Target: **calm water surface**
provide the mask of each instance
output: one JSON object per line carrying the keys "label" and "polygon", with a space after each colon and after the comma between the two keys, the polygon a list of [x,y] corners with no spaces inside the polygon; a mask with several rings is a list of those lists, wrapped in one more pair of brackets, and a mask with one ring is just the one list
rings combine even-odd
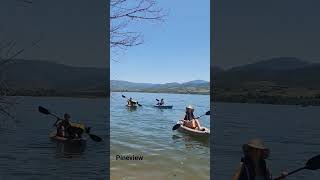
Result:
{"label": "calm water surface", "polygon": [[[125,96],[137,99],[143,106],[136,109],[128,109],[125,105],[127,100],[122,98],[120,93],[112,93],[110,110],[111,116],[111,179],[117,180],[120,179],[154,180],[173,179],[184,179],[205,180],[209,179],[210,167],[210,157],[209,142],[195,139],[185,134],[172,130],[173,125],[184,115],[185,108],[189,103],[195,106],[195,115],[198,116],[203,114],[210,109],[209,100],[209,96],[203,95],[162,94],[148,93],[124,93]],[[124,161],[116,160],[116,155],[143,155],[145,160],[139,161]],[[152,107],[156,102],[156,98],[160,99],[164,98],[166,103],[174,106],[172,110],[168,109],[162,110]],[[202,126],[210,127],[209,116],[201,118]]]}
{"label": "calm water surface", "polygon": [[[227,103],[215,103],[216,112],[214,117],[215,121],[214,131],[213,168],[214,179],[219,180],[224,180],[231,179],[235,169],[239,162],[242,155],[241,148],[242,144],[254,137],[258,137],[262,138],[271,150],[271,156],[267,162],[271,170],[274,177],[278,176],[284,170],[290,171],[303,166],[308,159],[315,155],[320,154],[320,123],[319,119],[320,107],[307,107],[279,105],[245,104]],[[320,179],[320,171],[310,171],[306,170],[298,173],[287,178],[289,180],[298,180],[303,179],[312,180],[316,180]]]}
{"label": "calm water surface", "polygon": [[64,112],[70,113],[73,120],[80,121],[92,127],[92,133],[98,135],[104,139],[108,138],[106,135],[107,130],[106,125],[107,118],[106,109],[106,99],[66,98],[29,97],[16,97],[11,99],[19,103],[11,110],[16,119],[12,119],[2,116],[0,118],[0,141],[1,145],[0,156],[0,180],[17,180],[28,179],[32,180],[57,179],[69,179],[82,180],[90,179],[94,180],[107,178],[107,157],[108,148],[105,142],[96,143],[88,139],[87,145],[83,151],[72,148],[50,141],[48,133],[56,119],[39,113],[37,109],[39,104],[46,107],[53,112],[57,112],[57,115],[62,116]]}

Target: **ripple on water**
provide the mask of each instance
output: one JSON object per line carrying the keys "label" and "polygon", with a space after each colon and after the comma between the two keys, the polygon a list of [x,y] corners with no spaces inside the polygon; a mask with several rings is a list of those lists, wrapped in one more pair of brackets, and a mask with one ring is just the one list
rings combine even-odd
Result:
{"label": "ripple on water", "polygon": [[[196,108],[196,115],[201,115],[210,110],[209,101],[209,96],[197,95],[156,94],[148,93],[126,93],[125,95],[138,99],[140,104],[144,107],[138,107],[135,111],[130,111],[124,107],[125,100],[121,99],[121,93],[112,93],[111,106],[110,112],[111,116],[111,179],[137,179],[141,180],[152,179],[209,179],[209,174],[210,170],[209,166],[210,152],[208,142],[197,141],[185,134],[171,130],[173,125],[183,116],[185,108],[187,104],[193,104]],[[144,156],[144,160],[131,162],[115,160],[115,156],[122,154],[140,154]],[[162,97],[170,104],[174,105],[173,110],[161,110],[152,107],[156,98]],[[209,117],[203,117],[200,122],[206,127],[210,127]]]}

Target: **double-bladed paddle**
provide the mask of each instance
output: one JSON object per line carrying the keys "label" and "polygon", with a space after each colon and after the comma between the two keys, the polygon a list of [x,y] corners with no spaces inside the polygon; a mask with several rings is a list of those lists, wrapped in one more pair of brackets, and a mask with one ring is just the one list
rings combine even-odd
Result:
{"label": "double-bladed paddle", "polygon": [[[175,124],[172,129],[173,130],[174,130],[178,129],[181,125],[182,124]],[[207,111],[206,113],[196,118],[197,119],[206,115],[210,115],[210,111]]]}
{"label": "double-bladed paddle", "polygon": [[285,175],[282,175],[274,179],[275,180],[280,180],[288,176],[298,172],[302,170],[306,170],[304,169],[311,170],[316,170],[320,169],[320,155],[316,155],[318,156],[315,156],[308,160],[304,167],[299,168],[293,171],[292,171]]}
{"label": "double-bladed paddle", "polygon": [[[122,95],[122,97],[127,99],[128,100],[129,100],[126,96]],[[141,106],[143,105],[139,104],[138,100],[136,103],[139,105],[137,106]]]}
{"label": "double-bladed paddle", "polygon": [[[96,135],[90,133],[90,128],[87,128],[85,131],[93,141],[99,142],[102,141],[102,138]],[[56,115],[52,113],[47,109],[41,106],[38,107],[39,112],[44,113],[42,114],[50,115],[58,119],[62,119],[60,118]]]}

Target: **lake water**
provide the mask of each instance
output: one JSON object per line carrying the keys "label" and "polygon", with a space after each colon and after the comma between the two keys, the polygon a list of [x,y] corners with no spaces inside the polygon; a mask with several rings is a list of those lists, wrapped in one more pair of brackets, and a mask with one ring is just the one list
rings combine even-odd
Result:
{"label": "lake water", "polygon": [[[192,104],[195,108],[195,115],[198,116],[203,114],[210,109],[210,97],[206,95],[168,94],[144,93],[124,93],[125,96],[135,98],[138,102],[144,106],[129,110],[126,106],[126,99],[122,98],[120,93],[115,92],[111,94],[110,105],[111,120],[110,129],[111,137],[110,141],[111,147],[111,179],[118,180],[118,179],[125,180],[133,179],[140,180],[154,180],[173,179],[177,180],[188,179],[206,180],[210,178],[210,149],[208,140],[199,140],[182,133],[172,130],[173,125],[184,115],[185,108],[188,104]],[[144,159],[141,161],[116,160],[116,155],[142,155]],[[166,109],[162,110],[152,107],[156,102],[155,98],[159,99],[164,98],[167,105],[173,105],[173,109]],[[206,116],[200,119],[203,126],[210,127],[210,116]]]}
{"label": "lake water", "polygon": [[[283,171],[290,171],[302,167],[308,159],[316,155],[320,154],[320,133],[319,129],[320,123],[319,119],[320,107],[307,107],[279,105],[247,104],[226,103],[215,103],[215,124],[213,128],[215,133],[214,136],[214,146],[212,158],[213,162],[213,178],[217,180],[230,180],[239,163],[242,153],[241,148],[243,143],[254,137],[258,137],[262,138],[271,150],[271,154],[267,162],[274,177],[278,176]],[[303,179],[314,180],[318,180],[320,176],[320,171],[313,171],[305,170],[286,178],[289,180],[298,180]]]}
{"label": "lake water", "polygon": [[98,143],[88,139],[86,148],[79,151],[75,151],[60,144],[50,141],[48,135],[52,126],[56,119],[38,112],[38,105],[41,105],[56,113],[61,117],[66,111],[71,115],[73,120],[80,121],[92,128],[91,133],[98,135],[104,139],[108,139],[107,132],[107,121],[108,117],[106,109],[106,99],[67,98],[29,97],[15,97],[10,99],[18,103],[11,111],[16,119],[12,119],[2,116],[0,118],[0,141],[1,145],[0,156],[0,179],[7,180],[7,179],[14,180],[30,179],[35,180],[52,179],[85,180],[90,179],[94,180],[101,179],[107,179],[108,169],[107,155],[109,150],[105,141]]}

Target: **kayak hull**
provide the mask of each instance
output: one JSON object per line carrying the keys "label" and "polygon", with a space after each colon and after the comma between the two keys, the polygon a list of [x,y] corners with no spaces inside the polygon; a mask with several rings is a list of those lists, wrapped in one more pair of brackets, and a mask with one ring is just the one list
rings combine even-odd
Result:
{"label": "kayak hull", "polygon": [[183,126],[183,121],[181,120],[176,123],[181,125],[178,129],[178,131],[189,134],[190,135],[200,137],[206,137],[206,138],[210,137],[210,129],[203,127],[205,129],[201,131],[201,130],[192,129],[185,126]]}
{"label": "kayak hull", "polygon": [[137,108],[139,106],[135,105],[126,105],[126,107],[131,108]]}
{"label": "kayak hull", "polygon": [[58,136],[56,135],[56,131],[54,131],[49,134],[49,138],[53,141],[60,143],[63,143],[73,145],[81,145],[81,146],[86,144],[86,138],[77,138],[71,139],[63,137]]}
{"label": "kayak hull", "polygon": [[171,106],[164,106],[156,105],[153,107],[161,109],[172,109],[173,108],[172,104]]}

